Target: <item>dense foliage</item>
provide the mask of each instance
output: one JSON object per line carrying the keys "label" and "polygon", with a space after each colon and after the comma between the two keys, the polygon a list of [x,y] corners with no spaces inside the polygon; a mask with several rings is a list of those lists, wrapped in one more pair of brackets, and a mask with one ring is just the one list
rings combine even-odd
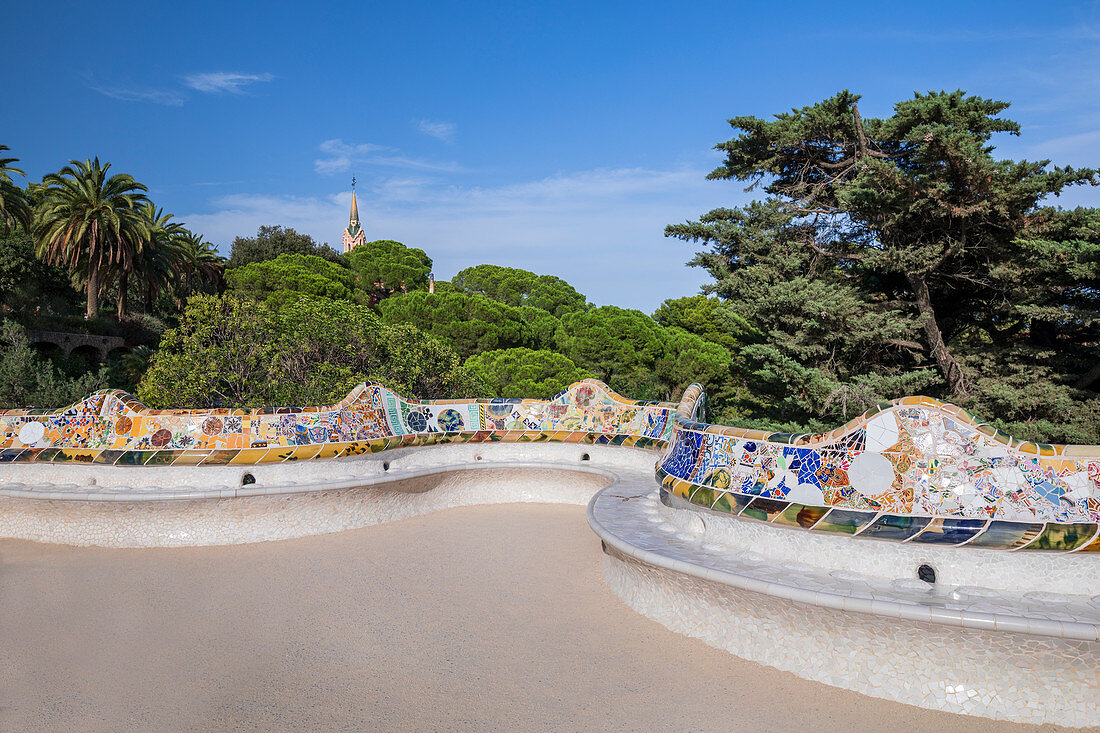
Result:
{"label": "dense foliage", "polygon": [[717,146],[727,159],[710,177],[760,183],[768,197],[737,209],[717,209],[692,222],[668,227],[665,234],[708,246],[690,264],[708,269],[715,281],[706,288],[762,333],[764,339],[742,346],[764,407],[760,417],[810,426],[824,414],[851,415],[882,399],[922,391],[956,401],[984,415],[997,415],[1006,427],[1023,437],[1096,442],[1100,351],[1098,230],[1095,210],[1064,211],[1040,205],[1072,184],[1097,183],[1097,171],[995,159],[990,141],[995,132],[1019,133],[1018,124],[997,116],[1009,105],[956,92],[920,94],[897,104],[890,118],[862,120],[853,94],[844,92],[820,103],[767,119],[740,116],[729,121],[742,134]]}
{"label": "dense foliage", "polygon": [[326,245],[315,242],[311,236],[298,233],[293,228],[278,226],[260,226],[255,237],[236,237],[231,246],[231,255],[226,265],[227,269],[237,268],[251,263],[274,259],[283,254],[311,255],[334,261],[340,257],[339,253]]}
{"label": "dense foliage", "polygon": [[678,328],[665,328],[640,311],[604,306],[587,311],[568,313],[563,316],[556,337],[558,349],[577,364],[590,369],[594,376],[634,399],[675,399],[694,380],[710,388],[729,374],[731,358],[728,350]]}
{"label": "dense foliage", "polygon": [[150,404],[187,406],[232,405],[241,406],[333,404],[363,380],[377,380],[398,391],[430,398],[456,397],[478,387],[452,349],[411,327],[385,325],[370,308],[344,301],[304,296],[275,308],[262,301],[227,294],[220,296],[196,296],[190,299],[177,327],[166,332],[137,393]]}
{"label": "dense foliage", "polygon": [[32,347],[23,328],[12,320],[1,320],[0,325],[0,409],[38,407],[54,407],[72,404],[95,391],[109,387],[110,376],[106,368],[88,371],[76,378],[69,377],[48,360],[40,356]]}
{"label": "dense foliage", "polygon": [[358,245],[344,256],[349,267],[355,272],[359,288],[366,292],[371,301],[375,302],[398,292],[403,293],[415,290],[427,291],[433,261],[420,249],[410,248],[399,242],[391,240],[378,240]]}
{"label": "dense foliage", "polygon": [[561,278],[549,275],[540,275],[521,269],[485,264],[463,269],[452,278],[451,284],[459,292],[481,294],[510,306],[529,306],[543,310],[559,317],[567,312],[586,310],[586,298]]}
{"label": "dense foliage", "polygon": [[6,236],[0,236],[0,307],[10,311],[21,310],[29,313],[43,308],[60,312],[68,310],[75,305],[78,296],[70,284],[68,275],[64,268],[49,265],[41,261],[35,254],[33,241],[30,235],[18,230],[10,230]]}
{"label": "dense foliage", "polygon": [[452,292],[444,294],[420,292],[413,292],[398,298],[390,298],[379,303],[379,310],[383,320],[388,324],[406,323],[414,326],[450,344],[464,359],[485,351],[523,347],[538,349],[546,344],[539,342],[523,311],[481,295]]}
{"label": "dense foliage", "polygon": [[485,394],[508,398],[519,398],[533,396],[549,397],[559,393],[571,384],[591,376],[588,371],[578,366],[566,356],[547,350],[534,350],[523,348],[514,348],[484,352],[471,357],[465,362],[473,377],[486,389]]}
{"label": "dense foliage", "polygon": [[362,302],[363,298],[357,297],[357,285],[354,272],[336,262],[332,262],[313,255],[297,254],[280,254],[275,259],[258,261],[226,272],[226,282],[229,289],[244,296],[263,299],[275,307],[297,299],[302,295],[347,300],[357,300]]}

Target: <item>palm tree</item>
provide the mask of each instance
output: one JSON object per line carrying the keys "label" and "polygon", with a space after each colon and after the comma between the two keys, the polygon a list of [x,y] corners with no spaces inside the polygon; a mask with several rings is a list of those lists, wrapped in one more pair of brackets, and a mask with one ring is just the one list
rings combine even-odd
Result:
{"label": "palm tree", "polygon": [[[14,183],[12,179],[12,173],[25,177],[24,171],[11,165],[20,159],[0,157],[0,218],[7,227],[11,226],[13,222],[19,222],[25,229],[30,229],[33,214],[31,205],[25,191]],[[0,145],[0,154],[11,149],[5,145]]]}
{"label": "palm tree", "polygon": [[187,275],[186,291],[190,293],[196,289],[200,289],[208,285],[217,285],[220,281],[226,258],[222,257],[212,243],[204,241],[202,236],[185,230],[185,234],[178,240],[182,268]]}
{"label": "palm tree", "polygon": [[149,201],[144,193],[148,189],[127,174],[106,175],[111,165],[95,160],[74,161],[57,173],[43,177],[45,199],[37,214],[34,227],[39,257],[50,264],[67,266],[72,273],[83,272],[86,276],[87,307],[86,317],[97,317],[102,275],[113,272],[128,273],[148,236],[147,227],[137,205]]}
{"label": "palm tree", "polygon": [[184,258],[181,243],[190,234],[180,223],[170,221],[172,217],[150,203],[144,203],[140,208],[149,235],[135,262],[134,270],[139,276],[143,290],[145,311],[149,312],[152,308],[157,290],[167,288],[180,277]]}
{"label": "palm tree", "polygon": [[132,384],[136,385],[147,370],[154,352],[148,345],[139,345],[129,352],[123,355],[121,359],[122,368],[126,376]]}

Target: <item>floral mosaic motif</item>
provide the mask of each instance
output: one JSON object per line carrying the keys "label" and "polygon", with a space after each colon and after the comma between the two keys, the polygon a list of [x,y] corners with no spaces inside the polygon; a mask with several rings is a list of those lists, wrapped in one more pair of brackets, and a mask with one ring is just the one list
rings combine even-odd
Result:
{"label": "floral mosaic motif", "polygon": [[124,465],[169,465],[173,463],[256,463],[343,455],[385,449],[395,437],[402,444],[433,441],[484,440],[492,432],[507,440],[547,440],[614,443],[650,447],[670,440],[675,404],[633,401],[619,396],[595,379],[576,383],[549,400],[515,399],[428,401],[408,400],[378,384],[361,384],[342,402],[333,406],[250,410],[150,410],[128,394],[117,391],[98,393],[69,407],[53,411],[0,411],[0,462],[85,460]]}
{"label": "floral mosaic motif", "polygon": [[708,509],[766,521],[865,536],[923,543],[1062,550],[1100,549],[1100,447],[1040,445],[1016,441],[988,427],[958,408],[926,398],[907,398],[885,405],[826,435],[787,435],[735,429],[695,422],[691,407],[681,403],[673,439],[659,463],[658,476],[666,491]]}

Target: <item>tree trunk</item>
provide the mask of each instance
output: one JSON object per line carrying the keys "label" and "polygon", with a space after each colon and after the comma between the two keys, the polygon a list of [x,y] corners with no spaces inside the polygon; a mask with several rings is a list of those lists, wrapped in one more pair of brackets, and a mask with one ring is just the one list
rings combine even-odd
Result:
{"label": "tree trunk", "polygon": [[868,141],[863,127],[861,118],[857,104],[853,103],[852,107],[855,126],[857,131],[857,139],[859,155],[861,159],[867,156],[868,148]]}
{"label": "tree trunk", "polygon": [[908,279],[913,289],[920,317],[919,319],[927,340],[931,355],[935,360],[952,396],[960,398],[968,397],[968,386],[961,368],[949,351],[939,328],[927,283],[923,275],[907,275]]}
{"label": "tree trunk", "polygon": [[1073,386],[1079,389],[1088,389],[1098,380],[1100,380],[1100,363],[1097,363],[1078,380]]}
{"label": "tree trunk", "polygon": [[117,310],[117,317],[119,321],[123,320],[126,314],[127,302],[128,280],[128,272],[124,271],[120,274],[119,287],[119,292]]}
{"label": "tree trunk", "polygon": [[87,297],[86,318],[92,319],[98,316],[99,278],[99,274],[98,267],[93,263],[89,265],[87,288]]}

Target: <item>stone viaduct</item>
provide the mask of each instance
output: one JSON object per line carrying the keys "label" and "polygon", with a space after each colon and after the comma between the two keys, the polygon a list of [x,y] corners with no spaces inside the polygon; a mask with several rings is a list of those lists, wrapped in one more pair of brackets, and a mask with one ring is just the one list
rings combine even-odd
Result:
{"label": "stone viaduct", "polygon": [[66,357],[76,351],[86,352],[92,351],[100,362],[105,361],[109,353],[115,349],[126,348],[126,341],[121,337],[69,332],[62,332],[42,330],[28,330],[27,335],[32,344],[52,344],[58,347]]}

